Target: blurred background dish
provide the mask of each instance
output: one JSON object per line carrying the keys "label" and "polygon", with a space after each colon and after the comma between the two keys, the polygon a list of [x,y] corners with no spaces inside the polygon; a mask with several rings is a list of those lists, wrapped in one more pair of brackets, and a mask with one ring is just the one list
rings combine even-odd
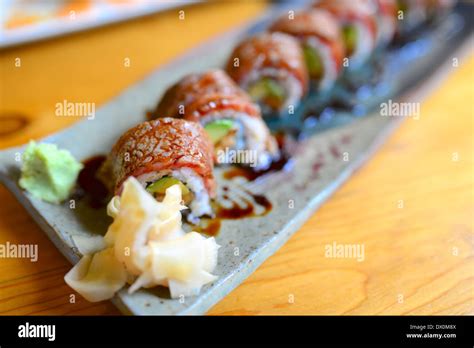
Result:
{"label": "blurred background dish", "polygon": [[145,0],[37,0],[5,0],[0,3],[0,48],[44,39],[101,26],[147,15],[177,7],[182,7],[202,0],[155,1]]}

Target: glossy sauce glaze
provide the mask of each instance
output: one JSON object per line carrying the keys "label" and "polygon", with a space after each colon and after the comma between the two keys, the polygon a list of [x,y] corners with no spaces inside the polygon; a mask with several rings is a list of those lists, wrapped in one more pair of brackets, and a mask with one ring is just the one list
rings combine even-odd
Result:
{"label": "glossy sauce glaze", "polygon": [[221,220],[216,218],[214,219],[207,218],[203,218],[199,223],[200,224],[194,224],[190,225],[191,229],[196,232],[208,235],[209,236],[215,236],[219,233],[221,225]]}
{"label": "glossy sauce glaze", "polygon": [[[246,190],[242,189],[251,199],[243,199],[245,205],[241,206],[237,202],[233,201],[231,206],[227,207],[221,204],[217,200],[215,210],[217,220],[218,219],[238,219],[251,217],[262,216],[266,215],[272,208],[272,204],[264,195],[252,193]],[[257,213],[257,206],[260,206],[263,210],[263,212]]]}
{"label": "glossy sauce glaze", "polygon": [[250,167],[240,167],[235,166],[226,171],[223,175],[224,179],[230,180],[237,177],[244,177],[249,181],[253,181],[264,175],[282,170],[287,164],[291,158],[287,155],[283,155],[276,161],[272,162],[268,168],[261,170],[255,170]]}
{"label": "glossy sauce glaze", "polygon": [[264,175],[275,172],[280,171],[286,168],[289,163],[291,159],[291,155],[287,149],[286,143],[287,145],[290,139],[298,138],[299,134],[293,129],[290,131],[285,133],[281,132],[274,134],[280,153],[280,157],[276,160],[271,163],[268,168],[264,169],[256,170],[251,167],[238,166],[234,166],[228,169],[223,175],[224,179],[231,180],[237,177],[242,177],[247,179],[247,181],[253,181]]}
{"label": "glossy sauce glaze", "polygon": [[[232,200],[228,194],[223,194],[221,198],[231,203],[231,205],[224,205],[220,198],[213,202],[213,209],[216,215],[212,218],[202,218],[199,223],[195,225],[191,225],[193,231],[205,234],[211,236],[216,236],[219,232],[223,220],[233,220],[247,218],[264,216],[270,212],[272,208],[272,203],[263,195],[252,193],[242,188],[238,188],[241,192],[245,192],[246,196],[251,198],[243,199],[240,197],[241,204],[234,200]],[[229,187],[225,186],[221,189],[225,192],[229,191]]]}

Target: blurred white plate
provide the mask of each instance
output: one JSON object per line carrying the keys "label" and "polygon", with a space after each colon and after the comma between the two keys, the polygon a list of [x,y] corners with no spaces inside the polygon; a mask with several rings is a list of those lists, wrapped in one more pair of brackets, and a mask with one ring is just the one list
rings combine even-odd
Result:
{"label": "blurred white plate", "polygon": [[[76,13],[72,11],[68,14],[61,17],[54,14],[68,3],[63,0],[40,0],[36,1],[20,0],[1,0],[0,5],[0,48],[17,45],[88,29],[143,16],[174,8],[182,7],[194,3],[200,2],[203,0],[129,0],[121,3],[104,0],[91,0],[90,8]],[[14,12],[24,16],[45,17],[30,24],[9,28],[5,27]]]}

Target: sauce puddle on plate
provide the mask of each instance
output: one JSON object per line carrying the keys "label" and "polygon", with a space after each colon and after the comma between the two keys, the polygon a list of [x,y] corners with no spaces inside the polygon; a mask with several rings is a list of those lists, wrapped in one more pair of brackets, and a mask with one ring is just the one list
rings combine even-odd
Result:
{"label": "sauce puddle on plate", "polygon": [[[239,205],[236,201],[232,201],[232,199],[227,199],[233,203],[229,208],[221,204],[217,203],[215,208],[216,214],[217,219],[238,219],[250,217],[264,216],[272,209],[272,205],[270,201],[263,195],[258,194],[254,194],[250,192],[245,190],[246,194],[252,199],[240,198],[245,204],[244,206]],[[263,212],[257,213],[256,210],[257,206],[263,207]],[[227,187],[223,187],[224,191],[226,191]]]}
{"label": "sauce puddle on plate", "polygon": [[[209,236],[216,236],[219,232],[223,220],[234,220],[253,217],[260,217],[269,213],[272,208],[272,204],[264,195],[254,194],[239,187],[239,191],[244,192],[247,198],[239,197],[239,201],[244,204],[240,204],[235,200],[231,199],[228,194],[225,194],[221,197],[232,204],[227,205],[227,206],[217,201],[213,203],[214,210],[217,215],[213,218],[202,218],[198,225],[190,225],[193,231],[205,234]],[[224,186],[223,191],[228,192],[229,190],[228,186]]]}
{"label": "sauce puddle on plate", "polygon": [[97,173],[106,158],[104,155],[98,155],[87,159],[82,162],[84,167],[79,174],[78,179],[78,183],[79,189],[74,194],[80,198],[85,198],[90,207],[96,209],[102,208],[106,206],[110,198],[109,192],[107,188],[97,177]]}
{"label": "sauce puddle on plate", "polygon": [[270,166],[266,169],[262,170],[255,170],[249,167],[233,167],[226,171],[223,175],[224,179],[230,180],[236,177],[244,177],[249,181],[253,181],[264,175],[282,170],[291,158],[285,155],[282,155],[281,158],[276,161],[272,162]]}
{"label": "sauce puddle on plate", "polygon": [[275,172],[283,170],[287,164],[291,160],[291,156],[287,153],[289,152],[285,149],[285,145],[290,136],[290,135],[284,133],[278,132],[280,133],[274,134],[281,156],[276,160],[271,163],[268,168],[260,170],[256,170],[250,167],[234,166],[225,172],[224,171],[223,177],[228,180],[238,177],[242,177],[247,179],[247,181],[253,181],[264,175]]}

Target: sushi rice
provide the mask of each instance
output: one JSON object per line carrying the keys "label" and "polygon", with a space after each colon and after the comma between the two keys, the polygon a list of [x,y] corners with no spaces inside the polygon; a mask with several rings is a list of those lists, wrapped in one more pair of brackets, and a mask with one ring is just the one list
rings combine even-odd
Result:
{"label": "sushi rice", "polygon": [[[253,151],[256,155],[256,163],[252,164],[256,170],[266,169],[270,165],[272,161],[278,159],[279,155],[278,147],[274,138],[270,136],[268,128],[261,118],[257,118],[241,112],[236,112],[232,110],[223,110],[210,113],[200,120],[203,126],[216,120],[226,119],[234,121],[234,125],[237,129],[235,136],[235,146],[231,150],[238,150]],[[224,163],[231,163],[230,158],[225,158]]]}
{"label": "sushi rice", "polygon": [[[285,91],[285,100],[282,104],[279,110],[281,112],[288,111],[290,106],[296,107],[300,102],[304,94],[300,81],[292,74],[286,70],[274,68],[267,68],[259,70],[255,68],[241,84],[244,90],[248,90],[249,86],[265,77],[272,79],[278,83]],[[263,104],[259,104],[264,114],[269,114],[273,111]]]}
{"label": "sushi rice", "polygon": [[189,205],[190,211],[190,215],[188,215],[187,219],[192,222],[196,222],[197,218],[205,215],[212,216],[213,214],[211,204],[211,199],[202,179],[199,175],[189,168],[183,168],[175,170],[166,170],[158,172],[151,172],[140,175],[136,178],[140,183],[145,188],[160,179],[167,176],[173,177],[183,183],[193,194],[193,199]]}

